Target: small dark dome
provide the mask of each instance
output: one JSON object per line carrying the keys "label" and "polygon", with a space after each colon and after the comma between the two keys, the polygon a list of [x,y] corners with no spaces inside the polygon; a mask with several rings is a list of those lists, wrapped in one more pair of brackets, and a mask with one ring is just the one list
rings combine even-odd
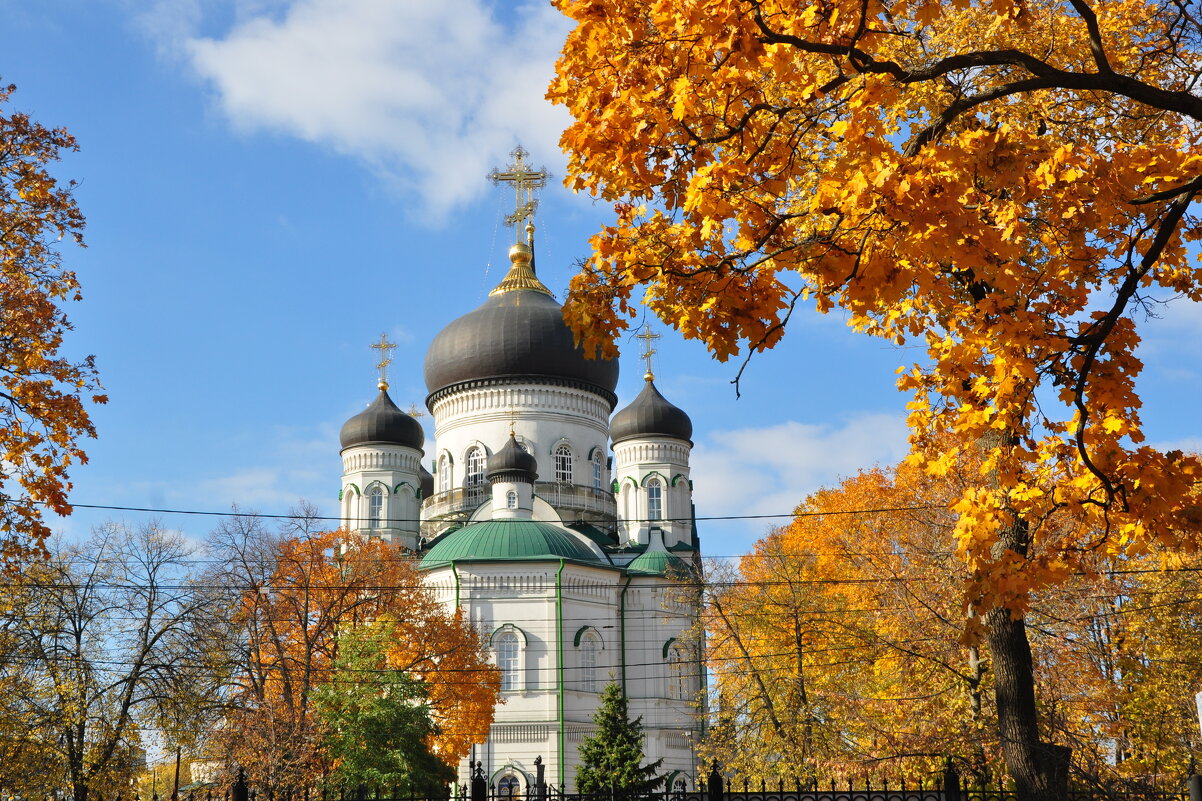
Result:
{"label": "small dark dome", "polygon": [[524,480],[533,483],[537,478],[537,459],[518,442],[512,432],[509,439],[505,446],[487,459],[486,477],[491,481],[497,478],[513,480]]}
{"label": "small dark dome", "polygon": [[509,275],[479,308],[449,323],[434,339],[427,353],[424,365],[425,382],[430,396],[454,386],[481,380],[505,381],[550,379],[565,382],[600,394],[613,404],[618,377],[618,361],[611,359],[587,359],[563,319],[563,308],[532,274],[527,249],[519,254]]}
{"label": "small dark dome", "polygon": [[399,409],[393,402],[384,388],[366,409],[348,420],[341,428],[340,439],[342,448],[368,444],[387,444],[404,446],[420,450],[424,443],[424,433],[420,424],[412,417]]}
{"label": "small dark dome", "polygon": [[421,498],[429,498],[434,494],[435,482],[434,477],[423,465],[419,465],[419,473]]}
{"label": "small dark dome", "polygon": [[632,403],[613,416],[611,423],[611,439],[615,444],[624,440],[643,437],[670,437],[691,442],[692,422],[686,413],[666,400],[659,392],[652,381],[648,380],[643,389]]}

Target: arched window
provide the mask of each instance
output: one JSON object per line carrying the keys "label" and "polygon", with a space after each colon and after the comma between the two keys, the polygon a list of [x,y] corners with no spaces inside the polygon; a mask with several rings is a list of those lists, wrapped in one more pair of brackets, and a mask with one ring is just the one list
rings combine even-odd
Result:
{"label": "arched window", "polygon": [[603,456],[600,448],[594,449],[592,460],[592,468],[593,488],[598,490],[602,488],[603,470]]}
{"label": "arched window", "polygon": [[591,632],[586,632],[582,638],[580,644],[580,669],[581,673],[580,682],[580,687],[582,691],[594,693],[598,691],[598,670],[601,645],[599,638]]}
{"label": "arched window", "polygon": [[438,492],[448,492],[451,488],[451,467],[450,460],[445,453],[439,457],[437,468],[438,480]]}
{"label": "arched window", "polygon": [[688,677],[687,673],[688,667],[687,655],[682,647],[675,645],[670,648],[668,656],[668,696],[677,700],[688,700],[689,696]]}
{"label": "arched window", "polygon": [[555,449],[553,453],[554,467],[554,477],[557,482],[571,483],[573,478],[572,471],[572,452],[570,446],[565,443],[560,443]]}
{"label": "arched window", "polygon": [[465,479],[464,486],[470,488],[481,487],[485,482],[485,457],[483,449],[479,447],[472,447],[468,452],[465,461]]}
{"label": "arched window", "polygon": [[519,779],[510,773],[500,778],[497,785],[497,790],[499,798],[512,799],[516,799],[521,797],[521,784]]}
{"label": "arched window", "polygon": [[507,692],[518,690],[519,654],[519,643],[517,635],[511,631],[507,631],[500,634],[496,639],[495,644],[497,665],[501,673],[501,692]]}
{"label": "arched window", "polygon": [[517,494],[513,489],[506,492],[506,507],[509,509],[514,509],[518,508],[518,498]]}
{"label": "arched window", "polygon": [[370,490],[368,498],[368,527],[372,529],[382,528],[384,499],[384,492],[383,488],[379,486],[375,486]]}
{"label": "arched window", "polygon": [[658,478],[651,478],[645,484],[647,492],[647,516],[649,521],[658,521],[663,519],[663,489],[662,484]]}

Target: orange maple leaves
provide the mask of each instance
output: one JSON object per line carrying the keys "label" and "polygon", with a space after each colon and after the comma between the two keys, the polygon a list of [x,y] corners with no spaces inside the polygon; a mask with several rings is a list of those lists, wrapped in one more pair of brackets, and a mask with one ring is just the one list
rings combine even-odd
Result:
{"label": "orange maple leaves", "polygon": [[[561,140],[569,155],[569,185],[618,204],[617,220],[593,237],[593,256],[574,279],[564,313],[585,345],[609,345],[641,301],[688,337],[702,339],[718,359],[774,346],[797,308],[845,309],[852,327],[896,343],[920,341],[927,357],[906,369],[898,385],[913,396],[910,419],[916,464],[938,476],[967,449],[983,448],[979,476],[957,503],[960,553],[979,578],[976,605],[1021,605],[1022,592],[1063,576],[1080,548],[1134,554],[1153,541],[1198,544],[1200,459],[1142,445],[1135,315],[1141,303],[1178,294],[1202,301],[1202,273],[1184,244],[1202,236],[1191,202],[1202,188],[1202,101],[1191,92],[1191,67],[1202,56],[1186,22],[1158,3],[1130,0],[1111,4],[879,2],[875,0],[632,2],[628,0],[560,0],[556,5],[575,22],[547,95],[575,117]],[[1002,530],[1019,520],[1063,557],[1015,565],[994,551]],[[1079,530],[1040,526],[1052,512],[1068,507],[1082,521]]]}
{"label": "orange maple leaves", "polygon": [[[75,363],[60,354],[64,333],[71,327],[60,305],[65,301],[79,299],[79,284],[74,273],[62,267],[57,243],[65,237],[82,246],[83,218],[71,194],[74,184],[60,186],[47,170],[63,150],[76,150],[75,140],[63,129],[48,130],[22,114],[0,115],[0,321],[0,481],[0,559],[10,562],[43,550],[42,542],[50,532],[43,520],[45,509],[68,515],[69,467],[87,460],[77,440],[96,435],[83,402],[86,394],[92,403],[106,403],[105,395],[99,394],[92,356]],[[0,106],[8,101],[15,87],[0,87]]]}

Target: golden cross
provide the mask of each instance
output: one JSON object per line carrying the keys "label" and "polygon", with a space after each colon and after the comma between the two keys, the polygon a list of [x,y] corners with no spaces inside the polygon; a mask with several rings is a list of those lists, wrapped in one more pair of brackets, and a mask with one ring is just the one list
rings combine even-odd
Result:
{"label": "golden cross", "polygon": [[645,350],[642,355],[646,362],[646,368],[645,379],[649,381],[654,379],[654,375],[652,369],[652,356],[658,352],[652,345],[653,341],[661,338],[660,335],[652,333],[649,324],[644,327],[644,332],[636,335],[636,338],[644,340]]}
{"label": "golden cross", "polygon": [[425,413],[415,404],[411,403],[406,411],[409,416],[415,418],[424,417]]}
{"label": "golden cross", "polygon": [[380,375],[378,384],[378,388],[382,390],[387,390],[389,386],[387,380],[387,368],[391,361],[391,351],[395,349],[396,345],[388,341],[385,333],[382,333],[379,342],[373,343],[370,347],[380,352],[379,360],[376,365]]}
{"label": "golden cross", "polygon": [[515,190],[515,213],[506,216],[506,224],[515,227],[519,242],[521,238],[521,228],[520,223],[524,220],[533,218],[538,202],[534,195],[535,190],[544,186],[549,173],[543,168],[536,170],[530,169],[525,160],[529,154],[519,145],[510,154],[514,160],[503,172],[495,169],[488,176],[496,185],[502,182],[513,183]]}

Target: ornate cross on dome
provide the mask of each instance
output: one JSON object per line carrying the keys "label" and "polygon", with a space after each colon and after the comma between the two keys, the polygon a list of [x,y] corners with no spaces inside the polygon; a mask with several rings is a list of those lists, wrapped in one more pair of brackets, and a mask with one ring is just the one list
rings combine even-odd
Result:
{"label": "ornate cross on dome", "polygon": [[658,334],[652,333],[649,324],[645,325],[643,333],[635,334],[636,338],[643,340],[645,349],[642,355],[646,362],[646,368],[645,379],[649,381],[653,380],[654,376],[652,368],[652,357],[658,352],[652,345],[654,340],[661,338]]}
{"label": "ornate cross on dome", "polygon": [[544,186],[549,173],[543,167],[535,171],[529,167],[525,160],[529,154],[519,145],[510,154],[514,160],[503,172],[495,169],[487,176],[496,184],[504,182],[513,184],[515,191],[515,211],[506,217],[506,224],[514,227],[520,242],[522,229],[520,222],[533,218],[538,202],[534,195],[535,190]]}
{"label": "ornate cross on dome", "polygon": [[395,349],[396,345],[388,341],[385,333],[382,333],[379,342],[373,343],[370,347],[380,352],[379,360],[376,365],[379,372],[379,377],[378,388],[382,390],[387,390],[389,386],[387,380],[387,368],[391,361],[391,351]]}

